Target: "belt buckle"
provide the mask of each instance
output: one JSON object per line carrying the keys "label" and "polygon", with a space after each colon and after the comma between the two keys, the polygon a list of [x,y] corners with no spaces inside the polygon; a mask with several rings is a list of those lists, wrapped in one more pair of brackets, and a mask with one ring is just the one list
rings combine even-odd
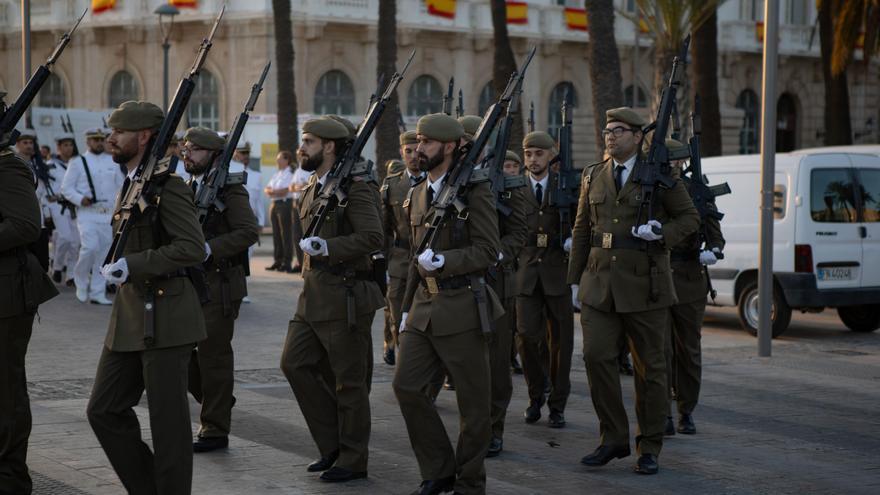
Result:
{"label": "belt buckle", "polygon": [[435,277],[426,277],[425,280],[429,293],[433,295],[439,294],[440,290],[439,286]]}
{"label": "belt buckle", "polygon": [[537,247],[544,248],[548,247],[548,234],[537,234],[537,238],[536,243]]}
{"label": "belt buckle", "polygon": [[305,253],[304,254],[303,267],[303,271],[309,271],[311,268],[311,257],[309,254]]}
{"label": "belt buckle", "polygon": [[605,249],[610,249],[612,248],[613,240],[613,234],[611,233],[603,233],[602,236],[602,248]]}

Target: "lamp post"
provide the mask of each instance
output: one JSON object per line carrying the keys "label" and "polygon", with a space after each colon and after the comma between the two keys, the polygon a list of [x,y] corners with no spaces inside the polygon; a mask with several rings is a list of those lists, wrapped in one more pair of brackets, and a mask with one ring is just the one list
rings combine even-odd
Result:
{"label": "lamp post", "polygon": [[[162,44],[163,52],[163,108],[167,113],[168,107],[169,79],[169,51],[170,47],[169,38],[173,27],[174,17],[180,12],[175,6],[168,4],[163,4],[156,8],[154,12],[159,16],[159,25],[163,40]],[[167,25],[164,21],[166,17],[168,18]]]}

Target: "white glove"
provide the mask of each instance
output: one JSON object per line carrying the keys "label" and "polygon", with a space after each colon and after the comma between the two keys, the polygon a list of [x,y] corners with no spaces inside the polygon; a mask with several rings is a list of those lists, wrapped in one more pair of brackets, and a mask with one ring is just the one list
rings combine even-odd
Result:
{"label": "white glove", "polygon": [[122,285],[129,277],[129,271],[126,259],[125,258],[121,258],[112,264],[104,265],[101,270],[101,273],[108,283],[117,285],[118,286]]}
{"label": "white glove", "polygon": [[[323,239],[314,235],[313,237],[302,239],[299,244],[302,251],[312,256],[329,256],[327,242]],[[316,249],[315,245],[319,246]]]}
{"label": "white glove", "polygon": [[663,237],[662,233],[658,234],[653,231],[651,227],[655,227],[658,229],[662,229],[662,225],[657,220],[650,220],[645,224],[641,225],[637,228],[633,226],[632,231],[632,235],[646,241],[654,241],[661,240]]}
{"label": "white glove", "polygon": [[581,303],[578,296],[579,289],[579,285],[577,284],[573,284],[571,285],[572,295],[572,301],[573,307],[577,308],[579,311],[581,308]]}
{"label": "white glove", "polygon": [[570,237],[565,240],[563,244],[563,248],[566,253],[570,253],[572,246],[572,238]]}
{"label": "white glove", "polygon": [[498,252],[497,262],[502,262],[504,258],[503,252]]}
{"label": "white glove", "polygon": [[400,334],[401,333],[405,331],[405,324],[408,314],[408,312],[404,312],[401,316],[400,322],[398,326],[398,330]]}
{"label": "white glove", "polygon": [[205,243],[205,247],[206,255],[204,259],[204,261],[207,261],[211,256],[212,252],[210,246],[206,241]]}
{"label": "white glove", "polygon": [[422,254],[418,256],[418,262],[425,270],[430,271],[438,270],[444,266],[445,262],[445,257],[441,254],[436,255],[432,249],[428,248]]}
{"label": "white glove", "polygon": [[716,255],[717,249],[715,247],[712,251],[704,250],[700,252],[699,259],[701,264],[706,265],[713,265],[717,263],[718,259]]}

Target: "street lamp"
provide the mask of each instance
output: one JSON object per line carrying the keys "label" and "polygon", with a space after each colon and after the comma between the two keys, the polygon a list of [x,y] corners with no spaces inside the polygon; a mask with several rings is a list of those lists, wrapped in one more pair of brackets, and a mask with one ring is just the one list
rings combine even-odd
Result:
{"label": "street lamp", "polygon": [[[168,82],[169,72],[169,67],[168,56],[170,47],[169,38],[173,27],[174,17],[180,12],[175,6],[168,4],[163,4],[156,8],[154,12],[159,16],[159,25],[163,40],[162,44],[163,52],[163,108],[167,113],[168,105],[169,81]],[[163,21],[168,17],[167,26]]]}

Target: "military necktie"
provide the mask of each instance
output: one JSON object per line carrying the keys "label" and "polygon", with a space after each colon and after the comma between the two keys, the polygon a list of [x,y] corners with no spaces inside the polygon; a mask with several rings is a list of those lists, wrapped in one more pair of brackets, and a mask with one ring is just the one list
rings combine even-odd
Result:
{"label": "military necktie", "polygon": [[622,188],[623,183],[622,178],[622,174],[626,167],[622,165],[617,165],[615,168],[615,183],[618,193]]}
{"label": "military necktie", "polygon": [[127,193],[129,186],[130,188],[131,181],[130,179],[127,175],[122,186],[120,194],[120,198],[124,198]]}
{"label": "military necktie", "polygon": [[434,190],[432,186],[428,184],[427,189],[427,196],[428,200],[427,202],[429,206],[433,203],[434,195]]}
{"label": "military necktie", "polygon": [[540,182],[535,187],[535,197],[537,201],[539,204],[543,204],[543,188]]}

